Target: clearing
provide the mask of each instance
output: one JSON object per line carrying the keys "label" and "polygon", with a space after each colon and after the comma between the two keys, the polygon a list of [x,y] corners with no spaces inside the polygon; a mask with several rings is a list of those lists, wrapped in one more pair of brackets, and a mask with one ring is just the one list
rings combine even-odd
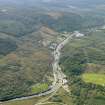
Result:
{"label": "clearing", "polygon": [[87,83],[91,83],[103,86],[105,86],[105,75],[103,74],[90,73],[86,73],[82,75],[82,79]]}

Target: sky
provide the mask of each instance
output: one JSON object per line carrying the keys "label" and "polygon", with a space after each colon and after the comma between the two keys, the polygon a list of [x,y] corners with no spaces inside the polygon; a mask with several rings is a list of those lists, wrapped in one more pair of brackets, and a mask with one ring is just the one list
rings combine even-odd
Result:
{"label": "sky", "polygon": [[80,6],[87,6],[96,5],[105,4],[105,0],[0,0],[0,5],[2,3],[6,4],[4,3],[16,4],[20,5],[21,4],[26,4],[30,5],[33,4],[31,5],[35,4],[37,5],[40,4],[48,4],[52,5],[50,4],[55,5],[55,4],[58,5],[67,5]]}

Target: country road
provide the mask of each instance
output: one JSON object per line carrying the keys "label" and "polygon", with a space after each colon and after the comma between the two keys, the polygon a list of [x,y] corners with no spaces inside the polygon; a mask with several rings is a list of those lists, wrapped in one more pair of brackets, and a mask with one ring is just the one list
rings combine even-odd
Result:
{"label": "country road", "polygon": [[[53,53],[54,59],[53,63],[52,64],[53,69],[54,81],[52,84],[51,89],[45,92],[35,95],[23,97],[12,99],[8,101],[22,100],[28,99],[36,97],[45,96],[51,93],[58,91],[60,87],[62,87],[67,91],[69,92],[69,88],[68,90],[67,87],[68,87],[66,83],[67,83],[66,76],[62,71],[60,66],[59,63],[60,58],[61,54],[61,50],[69,41],[70,38],[71,40],[74,35],[75,37],[75,33],[74,33],[70,35],[59,44],[56,48]],[[66,90],[65,88],[66,87]]]}

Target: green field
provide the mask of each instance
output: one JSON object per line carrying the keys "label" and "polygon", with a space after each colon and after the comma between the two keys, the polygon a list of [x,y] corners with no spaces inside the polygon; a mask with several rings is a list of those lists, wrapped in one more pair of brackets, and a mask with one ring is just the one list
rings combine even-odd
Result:
{"label": "green field", "polygon": [[105,86],[105,75],[104,74],[100,74],[90,73],[86,73],[82,75],[82,79],[87,83],[91,83],[99,85]]}
{"label": "green field", "polygon": [[45,91],[49,88],[48,84],[44,83],[43,84],[39,84],[32,86],[32,90],[31,88],[32,92],[33,93],[39,93]]}

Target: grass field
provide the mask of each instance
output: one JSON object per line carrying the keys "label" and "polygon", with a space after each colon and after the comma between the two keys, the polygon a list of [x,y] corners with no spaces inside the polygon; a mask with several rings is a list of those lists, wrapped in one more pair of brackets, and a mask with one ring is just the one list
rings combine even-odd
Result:
{"label": "grass field", "polygon": [[103,86],[105,86],[105,75],[104,74],[100,74],[90,73],[86,73],[82,75],[82,79],[87,83],[91,83]]}
{"label": "grass field", "polygon": [[39,93],[45,91],[49,88],[48,84],[44,83],[42,84],[40,84],[32,86],[32,93]]}

